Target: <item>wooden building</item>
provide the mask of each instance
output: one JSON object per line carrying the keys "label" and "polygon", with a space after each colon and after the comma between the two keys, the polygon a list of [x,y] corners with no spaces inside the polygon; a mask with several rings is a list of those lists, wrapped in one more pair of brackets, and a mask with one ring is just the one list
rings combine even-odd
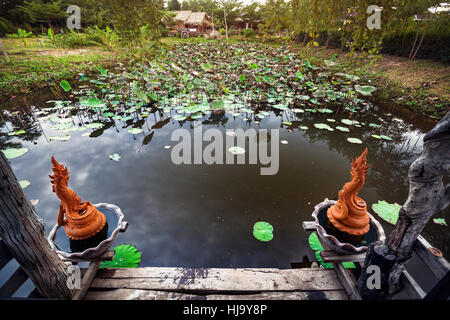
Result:
{"label": "wooden building", "polygon": [[211,32],[213,28],[213,23],[212,19],[208,16],[206,12],[179,11],[177,11],[174,19],[177,23],[176,24],[176,28],[181,29],[195,29],[194,32],[202,34]]}

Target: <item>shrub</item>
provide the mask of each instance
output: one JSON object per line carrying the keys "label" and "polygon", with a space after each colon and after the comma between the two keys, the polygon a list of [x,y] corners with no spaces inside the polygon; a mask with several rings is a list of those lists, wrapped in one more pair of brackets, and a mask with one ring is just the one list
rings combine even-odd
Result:
{"label": "shrub", "polygon": [[226,34],[226,30],[222,28],[220,30],[219,28],[219,33],[220,31],[221,35],[225,35]]}
{"label": "shrub", "polygon": [[240,34],[243,36],[247,37],[251,37],[255,35],[255,33],[253,29],[251,28],[247,28],[249,29],[245,29],[241,30]]}
{"label": "shrub", "polygon": [[19,28],[16,34],[7,34],[7,37],[16,38],[17,38],[21,39],[24,44],[25,48],[27,45],[25,39],[26,38],[28,38],[32,36],[32,32],[27,32],[26,30]]}

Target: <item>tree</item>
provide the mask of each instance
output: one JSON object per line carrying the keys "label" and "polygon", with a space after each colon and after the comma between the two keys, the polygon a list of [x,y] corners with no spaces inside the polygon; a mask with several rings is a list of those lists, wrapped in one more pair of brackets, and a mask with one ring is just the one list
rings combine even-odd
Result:
{"label": "tree", "polygon": [[255,2],[251,4],[246,6],[242,9],[242,12],[247,23],[248,23],[251,28],[253,28],[254,24],[259,20],[261,20],[261,12],[259,3]]}
{"label": "tree", "polygon": [[28,18],[30,22],[35,23],[35,22],[42,23],[47,23],[49,28],[53,30],[52,21],[58,20],[62,20],[66,16],[66,12],[62,7],[62,0],[58,0],[50,2],[45,2],[42,0],[34,0],[30,1],[25,1],[23,5],[18,5],[14,10],[17,12],[22,13]]}
{"label": "tree", "polygon": [[177,11],[181,9],[181,5],[178,0],[170,0],[170,1],[168,5],[168,10],[173,11]]}
{"label": "tree", "polygon": [[287,2],[283,0],[268,0],[263,8],[262,16],[266,26],[270,33],[274,31],[277,32],[287,29],[289,25],[289,20],[291,12]]}
{"label": "tree", "polygon": [[160,24],[163,12],[163,7],[160,0],[107,0],[110,11],[106,18],[109,23],[113,24],[115,31],[119,34],[121,39],[131,45],[136,44],[142,40],[142,31],[144,30],[150,40],[158,40],[161,36]]}
{"label": "tree", "polygon": [[219,0],[219,2],[223,10],[223,14],[226,33],[226,39],[228,40],[229,36],[228,35],[228,22],[233,22],[236,17],[238,16],[239,12],[239,11],[242,7],[242,3],[238,0]]}

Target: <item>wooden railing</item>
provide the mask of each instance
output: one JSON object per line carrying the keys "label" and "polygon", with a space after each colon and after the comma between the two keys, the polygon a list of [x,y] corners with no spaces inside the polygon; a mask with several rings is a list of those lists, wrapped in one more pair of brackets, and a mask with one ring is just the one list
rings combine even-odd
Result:
{"label": "wooden railing", "polygon": [[[450,268],[450,263],[445,259],[440,251],[432,246],[424,237],[420,235],[417,240],[414,247],[414,253],[418,256],[425,266],[429,268],[438,279],[440,279],[433,289],[427,294],[405,268],[403,272],[401,279],[404,290],[411,299],[446,299],[449,295],[448,289],[450,282],[449,276]],[[323,250],[320,254],[325,263],[331,263],[336,271],[337,275],[348,294],[350,299],[357,300],[362,299],[356,288],[356,276],[351,269],[345,269],[341,263],[348,262],[358,263],[363,268],[366,257],[366,253],[360,254],[344,255],[338,254],[332,250]],[[305,221],[302,225],[304,230],[309,231],[316,231],[315,226],[313,221]]]}

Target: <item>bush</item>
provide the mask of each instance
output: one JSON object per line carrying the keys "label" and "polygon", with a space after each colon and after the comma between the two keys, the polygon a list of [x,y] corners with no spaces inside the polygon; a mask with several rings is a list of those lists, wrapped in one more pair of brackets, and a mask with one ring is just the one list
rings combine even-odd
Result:
{"label": "bush", "polygon": [[77,33],[73,31],[72,32],[62,35],[59,40],[59,46],[63,47],[74,48],[85,47],[90,46],[94,46],[102,43],[101,39],[98,35],[94,34],[86,33]]}
{"label": "bush", "polygon": [[222,28],[220,30],[219,28],[219,33],[220,31],[221,35],[225,35],[226,34],[226,30]]}
{"label": "bush", "polygon": [[170,31],[166,28],[161,28],[161,36],[163,37],[167,37],[169,32]]}
{"label": "bush", "polygon": [[251,37],[255,35],[255,33],[253,29],[251,28],[247,28],[249,29],[245,29],[241,30],[240,34],[243,36],[247,37]]}
{"label": "bush", "polygon": [[[450,35],[446,34],[433,34],[429,33],[425,37],[417,54],[415,59],[432,59],[444,63],[450,63]],[[415,32],[411,32],[404,35],[393,35],[383,39],[383,43],[381,51],[383,53],[408,57],[409,55],[415,40],[416,34]],[[422,34],[420,34],[417,42],[419,42]]]}

